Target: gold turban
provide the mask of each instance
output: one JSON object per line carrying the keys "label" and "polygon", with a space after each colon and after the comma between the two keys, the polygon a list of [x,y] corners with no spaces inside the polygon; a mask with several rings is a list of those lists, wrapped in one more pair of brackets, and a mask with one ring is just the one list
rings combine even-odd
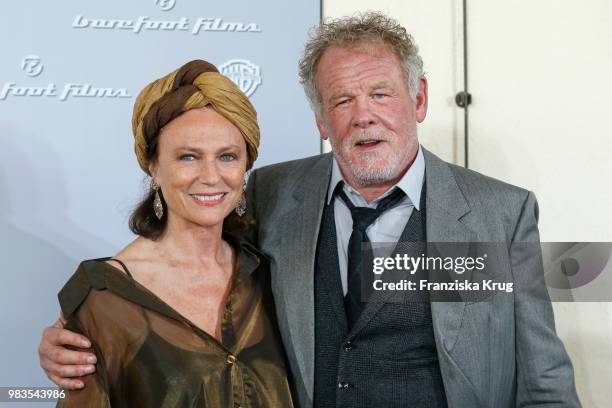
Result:
{"label": "gold turban", "polygon": [[188,110],[209,106],[227,119],[239,129],[246,142],[248,156],[247,169],[251,168],[253,163],[257,157],[260,135],[256,112],[246,95],[228,78],[221,74],[214,65],[202,60],[193,60],[177,70],[147,85],[139,94],[135,103],[132,120],[132,126],[135,139],[135,151],[140,167],[149,175],[149,164],[156,150],[159,132],[166,124]]}

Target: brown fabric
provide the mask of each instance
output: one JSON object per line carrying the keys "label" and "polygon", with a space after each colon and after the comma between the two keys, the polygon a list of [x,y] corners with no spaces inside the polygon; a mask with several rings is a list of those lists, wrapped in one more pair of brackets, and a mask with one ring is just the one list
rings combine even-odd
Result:
{"label": "brown fabric", "polygon": [[212,64],[206,61],[200,60],[194,60],[187,63],[180,68],[177,72],[173,85],[171,89],[173,91],[186,84],[190,84],[194,82],[198,75],[205,72],[219,72],[217,68]]}
{"label": "brown fabric", "polygon": [[68,322],[67,328],[83,334],[92,340],[92,351],[99,357],[95,374],[84,377],[86,388],[68,392],[66,399],[58,401],[59,407],[291,407],[292,403],[286,372],[284,354],[276,325],[268,272],[257,252],[247,244],[232,243],[238,251],[238,267],[233,279],[233,288],[228,298],[222,323],[220,342],[198,328],[152,293],[124,273],[100,259],[83,262],[59,294],[60,304]]}
{"label": "brown fabric", "polygon": [[244,93],[228,78],[219,73],[215,66],[203,60],[193,60],[177,70],[147,85],[137,97],[132,118],[132,124],[135,141],[135,152],[140,166],[149,175],[149,161],[154,157],[159,133],[164,126],[187,110],[209,106],[227,119],[238,128],[245,140],[247,146],[248,158],[247,168],[250,169],[258,154],[259,134],[256,111]]}

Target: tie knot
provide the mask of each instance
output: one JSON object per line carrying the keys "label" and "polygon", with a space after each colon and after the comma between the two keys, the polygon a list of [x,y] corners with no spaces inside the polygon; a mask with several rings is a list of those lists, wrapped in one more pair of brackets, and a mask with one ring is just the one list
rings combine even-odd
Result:
{"label": "tie knot", "polygon": [[375,209],[364,207],[354,207],[350,209],[353,222],[353,228],[359,230],[363,233],[380,215],[382,212],[377,209]]}
{"label": "tie knot", "polygon": [[345,193],[341,188],[338,194],[348,207],[351,212],[353,223],[353,229],[356,229],[363,233],[382,213],[398,204],[404,198],[405,194],[400,189],[396,188],[393,192],[382,199],[378,204],[376,209],[365,207],[358,207],[353,204]]}

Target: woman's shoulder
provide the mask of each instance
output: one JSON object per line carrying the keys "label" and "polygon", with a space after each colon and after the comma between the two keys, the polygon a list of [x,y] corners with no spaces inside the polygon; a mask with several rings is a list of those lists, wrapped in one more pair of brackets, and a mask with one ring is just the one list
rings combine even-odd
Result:
{"label": "woman's shoulder", "polygon": [[107,257],[85,260],[80,263],[76,270],[61,290],[58,295],[61,307],[65,317],[75,312],[75,311],[93,290],[101,291],[107,289],[110,282],[114,287],[118,283],[122,283],[124,279],[118,279],[117,275],[121,278],[121,275],[131,275],[124,261],[131,259],[136,254],[142,250],[143,243],[139,237],[111,257]]}
{"label": "woman's shoulder", "polygon": [[151,244],[140,238],[138,238],[114,256],[87,260],[81,262],[74,273],[60,291],[58,295],[59,301],[63,314],[66,319],[73,315],[83,313],[116,319],[129,311],[140,311],[142,307],[154,310],[158,310],[160,303],[150,291],[139,282],[139,278],[147,277],[150,273],[155,273],[153,258],[158,255],[152,251]]}
{"label": "woman's shoulder", "polygon": [[64,317],[68,318],[69,316],[73,315],[93,290],[100,291],[107,289],[107,274],[111,266],[105,262],[111,258],[100,258],[85,260],[80,263],[76,270],[63,287],[58,294],[59,301]]}

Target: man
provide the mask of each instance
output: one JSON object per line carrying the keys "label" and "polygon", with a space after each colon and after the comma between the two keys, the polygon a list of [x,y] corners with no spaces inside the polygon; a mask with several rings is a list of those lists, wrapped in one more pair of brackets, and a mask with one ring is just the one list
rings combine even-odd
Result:
{"label": "man", "polygon": [[[518,279],[538,265],[519,249],[519,242],[538,242],[537,205],[532,193],[446,163],[419,146],[416,125],[424,120],[427,112],[427,81],[423,76],[421,59],[411,37],[394,20],[375,12],[322,24],[307,45],[300,66],[301,79],[314,110],[321,137],[331,142],[333,153],[261,168],[251,174],[248,205],[258,224],[257,245],[271,257],[272,284],[281,331],[294,382],[296,398],[300,406],[334,407],[448,407],[580,406],[575,391],[571,363],[555,331],[550,302],[517,290],[512,296],[495,296],[482,302],[361,302],[360,249],[361,243],[411,241],[448,242],[505,242],[503,255],[508,274]],[[81,375],[89,368],[86,355],[61,349],[62,345],[82,346],[82,337],[56,327],[47,329],[40,346],[41,364],[55,383],[73,389],[78,380],[63,378]]]}

